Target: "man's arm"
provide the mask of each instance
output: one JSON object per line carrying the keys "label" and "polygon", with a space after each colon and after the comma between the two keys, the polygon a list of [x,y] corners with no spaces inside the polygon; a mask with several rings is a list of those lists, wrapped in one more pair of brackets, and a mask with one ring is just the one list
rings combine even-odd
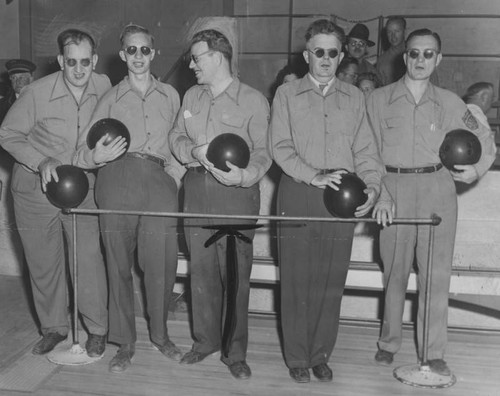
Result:
{"label": "man's arm", "polygon": [[40,163],[45,159],[45,156],[34,147],[28,138],[31,131],[35,124],[35,100],[33,91],[30,89],[24,89],[20,96],[14,103],[8,112],[4,120],[0,129],[0,145],[18,161],[27,167],[36,172]]}
{"label": "man's arm", "polygon": [[172,152],[181,164],[188,164],[196,161],[196,158],[192,154],[193,150],[196,146],[195,145],[187,134],[186,123],[186,119],[187,119],[193,116],[189,109],[190,97],[192,96],[189,90],[185,95],[180,109],[178,113],[173,127],[169,133],[168,139],[171,152]]}
{"label": "man's arm", "polygon": [[317,170],[304,162],[300,157],[297,152],[292,138],[292,134],[287,104],[287,98],[281,86],[277,91],[272,106],[271,119],[269,133],[269,148],[272,157],[285,173],[294,178],[310,184],[317,174]]}

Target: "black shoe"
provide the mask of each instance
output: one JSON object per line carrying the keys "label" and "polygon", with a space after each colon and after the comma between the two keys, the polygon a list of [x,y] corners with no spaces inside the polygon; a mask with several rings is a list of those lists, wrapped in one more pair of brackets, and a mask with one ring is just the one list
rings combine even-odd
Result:
{"label": "black shoe", "polygon": [[173,342],[169,340],[162,346],[161,347],[156,344],[153,345],[162,353],[162,354],[171,359],[177,361],[182,360],[180,359],[184,356],[183,355],[181,351]]}
{"label": "black shoe", "polygon": [[184,355],[180,361],[180,364],[194,364],[200,362],[212,353],[202,353],[197,351],[191,350]]}
{"label": "black shoe", "polygon": [[433,360],[428,360],[429,367],[431,371],[442,376],[451,376],[451,371],[448,366],[446,362],[442,359],[431,359]]}
{"label": "black shoe", "polygon": [[300,383],[305,383],[310,382],[310,374],[308,369],[304,368],[290,368],[289,371],[290,376],[295,382]]}
{"label": "black shoe", "polygon": [[89,334],[88,338],[85,345],[85,348],[89,357],[101,357],[103,354],[105,350],[105,340],[106,336],[105,335],[101,335]]}
{"label": "black shoe", "polygon": [[393,363],[394,353],[389,352],[381,349],[379,349],[376,354],[375,357],[375,361],[379,364],[387,366],[391,365]]}
{"label": "black shoe", "polygon": [[109,371],[113,373],[121,373],[128,369],[131,364],[131,360],[135,353],[135,344],[122,344],[116,354],[110,362],[109,365]]}
{"label": "black shoe", "polygon": [[56,332],[50,332],[45,334],[41,340],[36,343],[31,352],[35,355],[42,355],[47,353],[53,350],[55,346],[66,339],[68,335],[62,335]]}
{"label": "black shoe", "polygon": [[233,377],[237,379],[242,380],[249,379],[251,376],[251,370],[247,363],[244,361],[239,361],[229,365],[229,369]]}
{"label": "black shoe", "polygon": [[325,363],[322,363],[317,365],[312,368],[312,371],[314,375],[319,381],[326,382],[332,381],[332,377],[333,377],[332,371],[329,366]]}

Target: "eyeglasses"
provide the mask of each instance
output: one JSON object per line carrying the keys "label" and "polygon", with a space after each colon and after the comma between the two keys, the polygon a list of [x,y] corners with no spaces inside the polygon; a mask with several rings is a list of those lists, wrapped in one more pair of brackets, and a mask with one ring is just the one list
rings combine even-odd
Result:
{"label": "eyeglasses", "polygon": [[[433,58],[433,57],[439,52],[433,49],[427,49],[423,51],[423,57],[428,60]],[[406,51],[407,55],[412,59],[416,59],[420,56],[421,52],[420,50],[416,49],[411,49]]]}
{"label": "eyeglasses", "polygon": [[[141,46],[140,49],[141,53],[145,56],[149,55],[152,51],[152,48],[145,46]],[[135,55],[138,49],[138,47],[136,46],[130,46],[126,48],[126,52],[130,55]]]}
{"label": "eyeglasses", "polygon": [[365,48],[367,45],[368,44],[363,41],[351,41],[347,44],[350,46],[354,48],[358,47],[361,48]]}
{"label": "eyeglasses", "polygon": [[89,67],[92,61],[90,58],[85,58],[78,61],[77,59],[71,58],[66,58],[65,61],[66,65],[70,67],[75,67],[79,62],[82,67]]}
{"label": "eyeglasses", "polygon": [[200,54],[196,55],[191,54],[189,59],[196,64],[198,64],[199,60],[200,57],[207,54],[213,53],[213,50],[208,50]]}
{"label": "eyeglasses", "polygon": [[313,54],[318,58],[323,58],[326,52],[328,55],[328,57],[332,59],[338,56],[339,52],[337,49],[332,49],[326,50],[322,48],[315,49],[317,50],[312,51],[308,49],[308,53],[309,52]]}

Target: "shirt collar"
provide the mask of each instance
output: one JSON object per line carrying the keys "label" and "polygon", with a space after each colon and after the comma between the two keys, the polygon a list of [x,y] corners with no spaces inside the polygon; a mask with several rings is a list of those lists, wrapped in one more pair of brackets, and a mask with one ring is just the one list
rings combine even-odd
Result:
{"label": "shirt collar", "polygon": [[[239,79],[235,76],[232,81],[224,91],[221,95],[225,94],[237,104],[238,104],[238,100],[241,87],[241,83]],[[210,87],[206,84],[202,85],[201,84],[201,88],[198,94],[198,99],[200,99],[203,94],[205,94],[212,95],[210,89]]]}
{"label": "shirt collar", "polygon": [[[50,101],[58,99],[66,96],[71,94],[71,93],[64,79],[63,72],[59,71],[57,74],[51,94]],[[82,97],[81,103],[83,103],[88,96],[97,95],[97,91],[94,80],[91,75],[87,86],[84,93],[84,97]]]}
{"label": "shirt collar", "polygon": [[[391,95],[389,99],[389,104],[391,104],[403,97],[406,97],[409,102],[414,103],[415,101],[412,94],[404,82],[406,76],[404,76],[396,82],[392,91]],[[440,105],[437,96],[435,88],[433,84],[429,82],[425,91],[419,103],[420,104],[425,103],[428,99],[438,105]]]}
{"label": "shirt collar", "polygon": [[[298,86],[297,92],[296,94],[298,95],[310,90],[314,90],[314,86],[319,88],[319,82],[308,72],[301,80]],[[349,91],[345,87],[345,83],[334,77],[328,83],[328,89],[329,91],[332,85],[334,89],[346,95],[350,95]]]}
{"label": "shirt collar", "polygon": [[[125,76],[125,78],[118,84],[117,89],[116,100],[118,101],[127,93],[132,90],[130,82],[129,76]],[[152,83],[147,92],[145,96],[149,95],[154,91],[156,91],[164,96],[169,97],[163,86],[158,80],[151,76]]]}

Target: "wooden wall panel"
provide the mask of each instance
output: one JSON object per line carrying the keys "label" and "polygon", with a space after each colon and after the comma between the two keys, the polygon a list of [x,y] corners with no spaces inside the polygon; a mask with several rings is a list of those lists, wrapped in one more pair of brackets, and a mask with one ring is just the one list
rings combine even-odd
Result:
{"label": "wooden wall panel", "polygon": [[286,14],[289,12],[289,8],[290,0],[234,0],[234,14],[239,15],[278,14]]}
{"label": "wooden wall panel", "polygon": [[261,18],[239,18],[238,25],[239,23],[241,49],[242,52],[288,52],[288,18],[284,17],[263,17]]}

